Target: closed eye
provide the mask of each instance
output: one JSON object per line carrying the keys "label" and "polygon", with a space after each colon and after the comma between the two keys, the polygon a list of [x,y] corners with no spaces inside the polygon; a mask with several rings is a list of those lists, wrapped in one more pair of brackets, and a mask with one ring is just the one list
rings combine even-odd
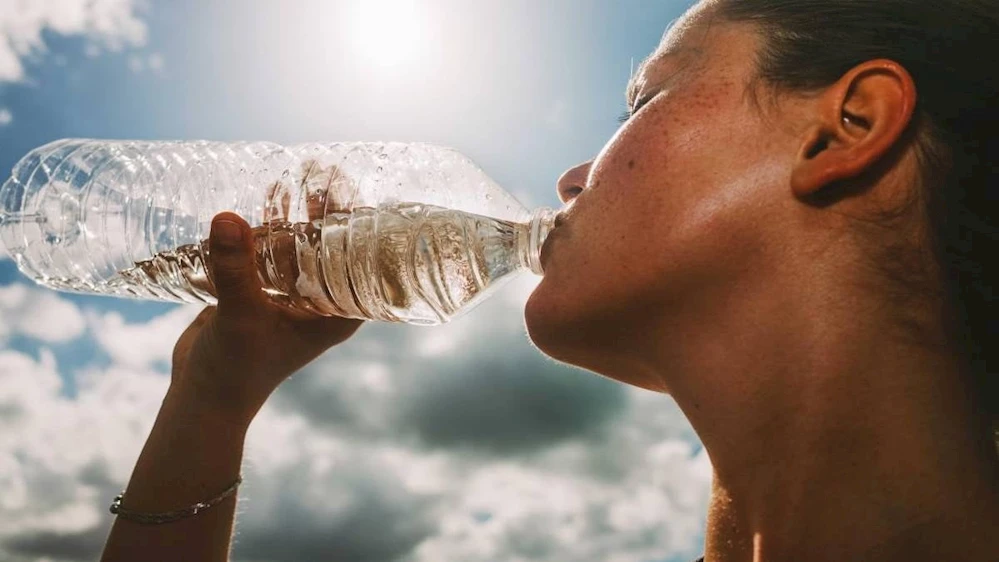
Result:
{"label": "closed eye", "polygon": [[650,94],[638,99],[635,103],[633,107],[624,109],[626,110],[618,118],[619,123],[623,124],[629,120],[649,102],[656,97],[656,94]]}

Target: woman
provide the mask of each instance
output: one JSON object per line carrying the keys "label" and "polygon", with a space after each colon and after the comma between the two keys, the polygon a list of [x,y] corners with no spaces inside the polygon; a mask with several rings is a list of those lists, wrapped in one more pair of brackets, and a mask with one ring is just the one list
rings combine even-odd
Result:
{"label": "woman", "polygon": [[[533,342],[548,355],[636,386],[671,394],[698,433],[712,460],[714,477],[705,548],[707,561],[999,561],[999,463],[991,425],[999,415],[994,338],[997,229],[995,171],[999,86],[989,54],[999,51],[999,3],[988,0],[718,0],[697,3],[671,30],[628,87],[631,116],[595,160],[566,172],[557,189],[570,208],[544,248],[545,277],[528,302],[525,319]],[[346,339],[359,327],[354,320],[297,318],[268,304],[256,283],[245,221],[225,213],[214,221],[211,242],[220,303],[199,317],[177,343],[171,387],[126,491],[123,506],[135,512],[163,512],[215,497],[232,484],[239,471],[243,435],[255,413],[281,381],[327,348]],[[231,493],[199,514],[164,525],[143,525],[118,517],[103,559],[225,560],[236,497]]]}

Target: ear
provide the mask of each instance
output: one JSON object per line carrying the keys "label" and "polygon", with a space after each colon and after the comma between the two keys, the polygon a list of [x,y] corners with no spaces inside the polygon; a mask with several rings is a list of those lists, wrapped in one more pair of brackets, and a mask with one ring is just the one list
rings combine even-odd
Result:
{"label": "ear", "polygon": [[814,195],[831,184],[859,176],[874,166],[900,139],[911,121],[917,97],[914,81],[908,72],[899,64],[889,60],[872,60],[855,67],[822,93],[817,100],[814,124],[808,129],[793,169],[791,183],[795,195],[802,198]]}

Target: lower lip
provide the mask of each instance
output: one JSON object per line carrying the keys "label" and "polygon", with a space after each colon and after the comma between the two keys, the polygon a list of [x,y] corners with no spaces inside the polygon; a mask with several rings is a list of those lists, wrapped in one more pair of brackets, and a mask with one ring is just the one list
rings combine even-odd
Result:
{"label": "lower lip", "polygon": [[560,227],[555,227],[549,234],[542,247],[540,259],[542,270],[547,270],[547,263],[550,259],[550,255],[552,250],[552,245],[554,242],[556,235],[563,229]]}

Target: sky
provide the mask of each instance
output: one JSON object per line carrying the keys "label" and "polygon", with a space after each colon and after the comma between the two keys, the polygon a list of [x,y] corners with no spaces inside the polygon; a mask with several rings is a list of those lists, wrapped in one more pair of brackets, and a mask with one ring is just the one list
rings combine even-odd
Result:
{"label": "sky", "polygon": [[[617,129],[630,70],[656,46],[666,28],[689,4],[678,0],[281,0],[0,0],[0,171],[7,172],[29,149],[59,138],[266,140],[281,142],[371,140],[426,141],[453,146],[467,154],[528,206],[559,204],[553,187],[562,170],[594,156]],[[695,434],[670,397],[624,386],[548,359],[531,346],[523,326],[523,306],[537,279],[522,278],[467,315],[443,327],[371,324],[282,384],[249,429],[233,551],[235,562],[294,562],[331,559],[371,562],[563,562],[688,562],[701,554],[712,467]],[[0,561],[95,561],[111,525],[108,503],[125,486],[168,385],[172,346],[199,308],[62,293],[35,286],[0,252]]]}

